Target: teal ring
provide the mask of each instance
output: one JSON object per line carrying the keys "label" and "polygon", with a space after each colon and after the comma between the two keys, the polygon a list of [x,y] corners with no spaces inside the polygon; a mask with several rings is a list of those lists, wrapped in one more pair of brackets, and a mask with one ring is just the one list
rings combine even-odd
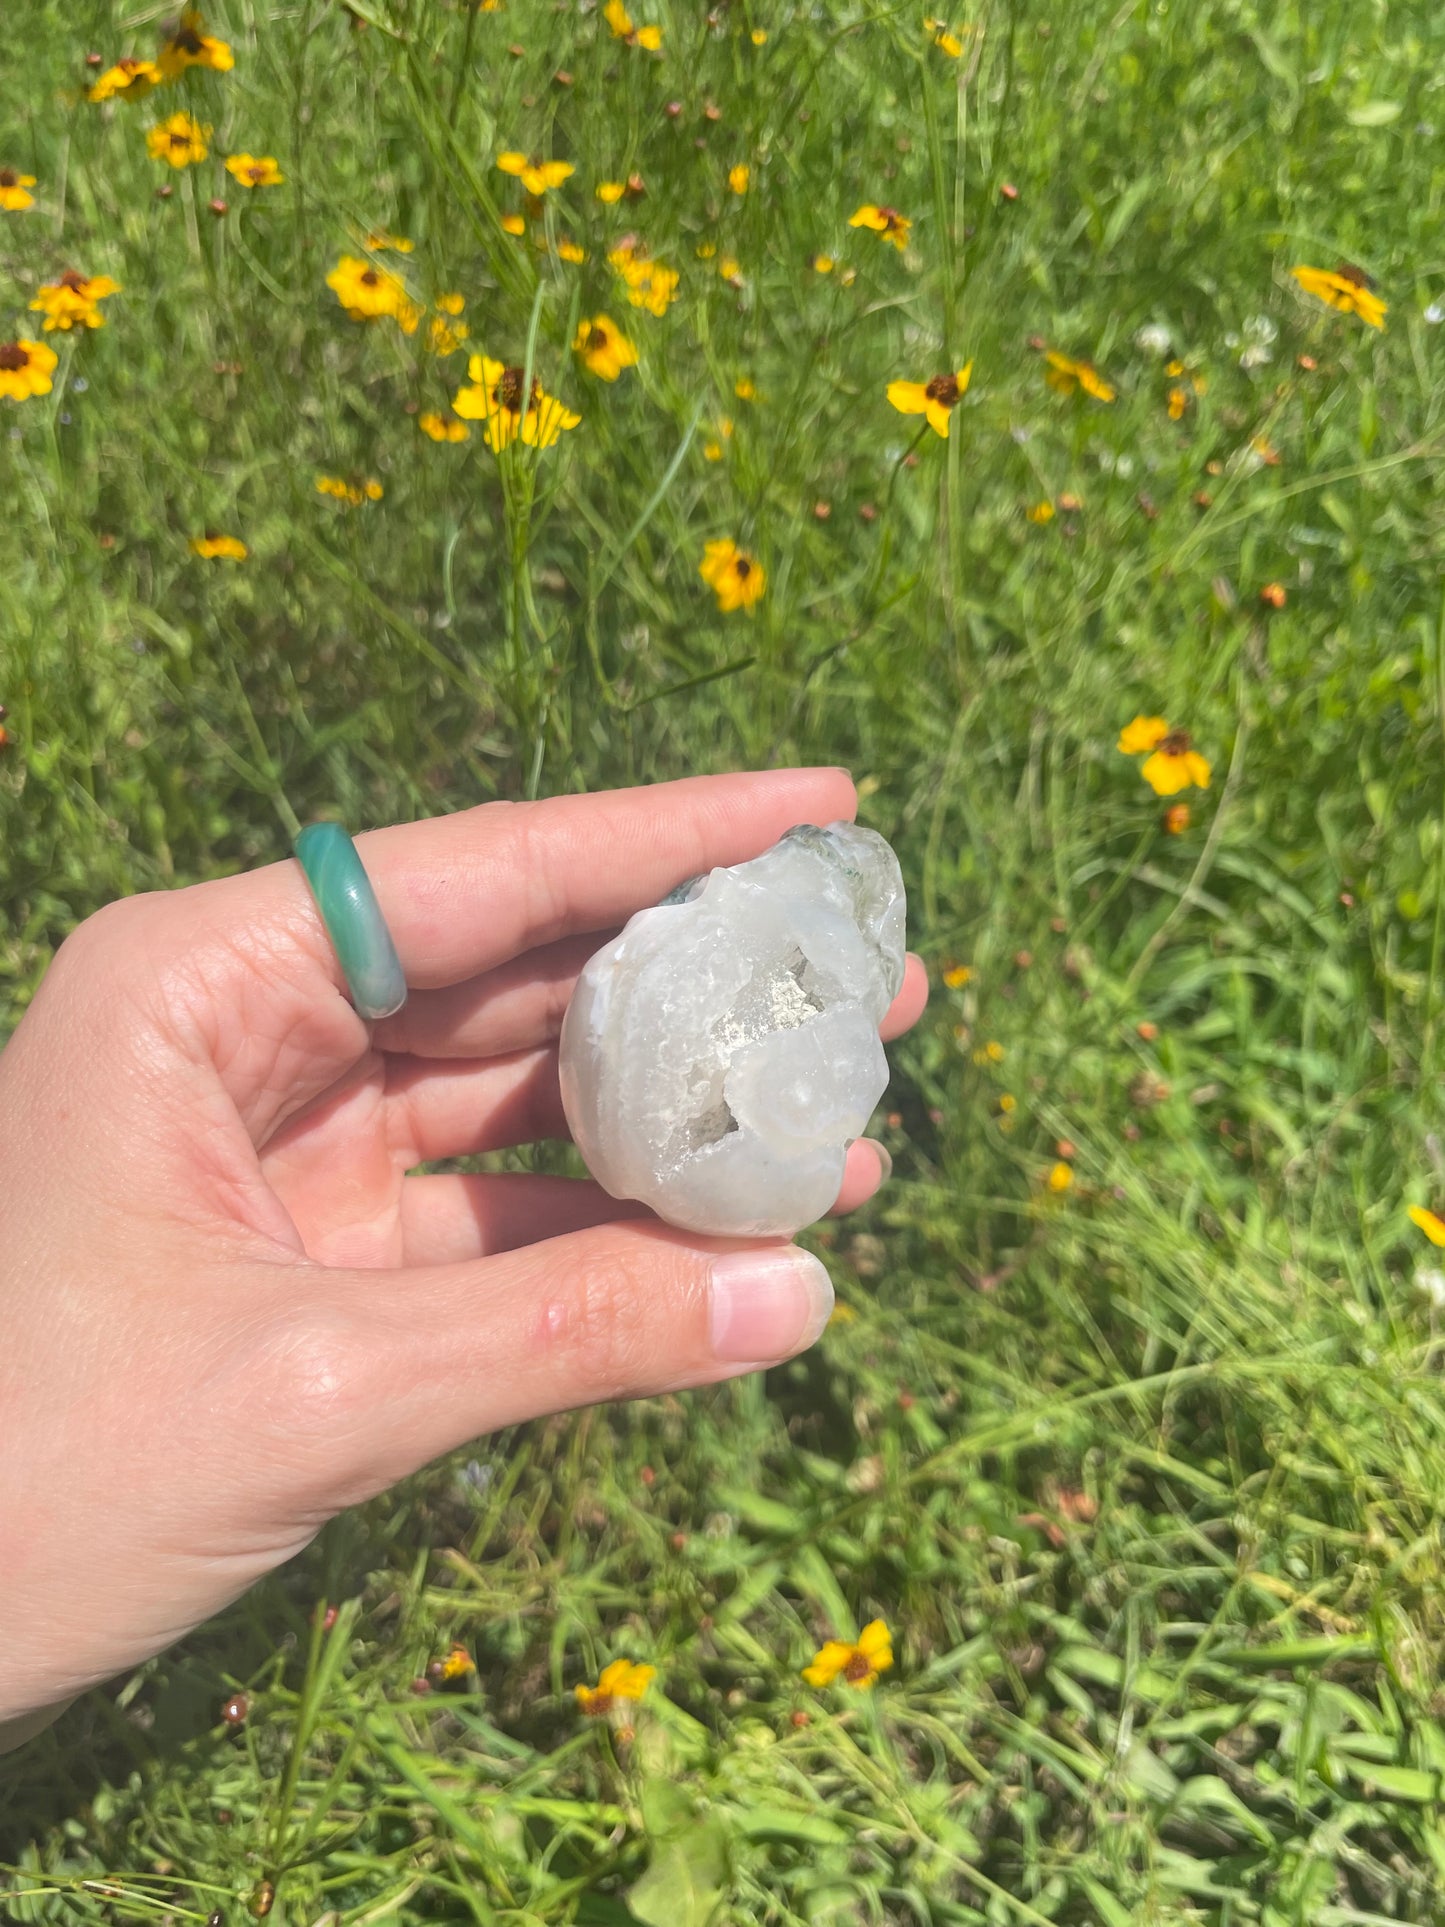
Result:
{"label": "teal ring", "polygon": [[392,1015],[406,1003],[407,984],[394,943],[353,839],[339,823],[318,821],[301,829],[293,847],[335,949],[357,1014],[369,1022]]}

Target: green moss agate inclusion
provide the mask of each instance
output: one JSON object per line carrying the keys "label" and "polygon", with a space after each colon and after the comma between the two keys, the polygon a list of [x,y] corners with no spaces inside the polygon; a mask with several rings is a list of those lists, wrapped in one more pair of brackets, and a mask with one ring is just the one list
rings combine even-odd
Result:
{"label": "green moss agate inclusion", "polygon": [[407,987],[400,960],[361,859],[349,834],[336,822],[317,822],[302,828],[293,847],[335,948],[358,1015],[371,1022],[395,1013],[406,1001]]}

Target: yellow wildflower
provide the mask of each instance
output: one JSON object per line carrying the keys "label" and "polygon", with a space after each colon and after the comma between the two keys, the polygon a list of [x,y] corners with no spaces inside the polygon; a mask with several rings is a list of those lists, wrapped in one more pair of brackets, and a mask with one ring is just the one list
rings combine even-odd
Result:
{"label": "yellow wildflower", "polygon": [[121,290],[120,285],[109,276],[88,277],[69,269],[55,283],[42,285],[29,306],[31,310],[43,313],[46,317],[43,326],[44,331],[69,331],[76,325],[94,329],[104,326],[104,317],[98,305],[100,301]]}
{"label": "yellow wildflower", "polygon": [[467,1678],[475,1672],[474,1662],[466,1647],[459,1642],[453,1642],[446,1655],[429,1663],[425,1676],[439,1685],[450,1685]]}
{"label": "yellow wildflower", "polygon": [[759,27],[752,29],[750,36],[751,41],[754,46],[761,46],[765,44],[768,38],[767,30]]}
{"label": "yellow wildflower", "polygon": [[94,84],[88,89],[87,98],[93,102],[103,102],[114,98],[139,99],[161,83],[163,77],[157,65],[149,60],[126,56],[100,75]]}
{"label": "yellow wildflower", "polygon": [[728,184],[731,191],[741,197],[747,193],[750,183],[750,167],[745,163],[738,163],[731,168],[728,175]]}
{"label": "yellow wildflower", "polygon": [[855,228],[865,228],[875,232],[901,252],[906,248],[912,223],[910,218],[887,206],[864,204],[850,217],[849,226]]}
{"label": "yellow wildflower", "polygon": [[607,205],[615,204],[620,201],[625,191],[625,183],[621,181],[606,180],[598,183],[594,191],[597,199]]}
{"label": "yellow wildflower", "polygon": [[209,532],[201,538],[191,538],[189,545],[192,552],[198,556],[209,559],[226,559],[239,561],[246,559],[248,552],[246,545],[234,536]]}
{"label": "yellow wildflower", "polygon": [[934,45],[951,58],[957,59],[961,57],[963,50],[963,41],[939,19],[925,18],[923,30],[931,36]]}
{"label": "yellow wildflower", "polygon": [[1002,1062],[1006,1055],[1004,1047],[996,1040],[990,1040],[972,1052],[972,1060],[975,1065],[994,1064]]}
{"label": "yellow wildflower", "polygon": [[455,314],[443,311],[433,315],[428,323],[427,344],[431,352],[443,358],[454,352],[462,345],[469,332],[467,324]]}
{"label": "yellow wildflower", "polygon": [[1141,715],[1132,720],[1121,732],[1117,746],[1119,753],[1146,756],[1140,772],[1157,795],[1170,796],[1191,785],[1206,788],[1210,785],[1211,765],[1194,749],[1187,731],[1173,729],[1163,717]]}
{"label": "yellow wildflower", "polygon": [[1407,1213],[1411,1222],[1425,1234],[1432,1244],[1445,1248],[1445,1218],[1433,1211],[1417,1206],[1410,1206]]}
{"label": "yellow wildflower", "polygon": [[466,422],[451,414],[434,411],[427,411],[418,416],[418,426],[422,432],[435,441],[457,443],[468,440],[470,432]]}
{"label": "yellow wildflower", "polygon": [[1070,358],[1050,349],[1045,355],[1047,384],[1062,394],[1071,394],[1080,389],[1102,402],[1109,403],[1115,399],[1115,390],[1098,372],[1090,362]]}
{"label": "yellow wildflower", "polygon": [[344,255],[326,278],[326,285],[331,288],[350,318],[359,321],[369,321],[389,316],[395,318],[408,336],[416,331],[422,311],[411,299],[400,279],[373,261]]}
{"label": "yellow wildflower", "polygon": [[943,982],[947,988],[954,989],[962,988],[972,980],[973,973],[970,967],[962,965],[955,965],[946,969],[943,974]]}
{"label": "yellow wildflower", "polygon": [[363,244],[368,251],[395,251],[400,253],[409,254],[414,251],[414,244],[409,238],[393,236],[384,230],[374,230],[367,233]]}
{"label": "yellow wildflower", "polygon": [[1037,524],[1045,524],[1055,518],[1055,510],[1052,502],[1045,498],[1029,506],[1025,511],[1027,519],[1031,522]]}
{"label": "yellow wildflower", "polygon": [[701,577],[714,591],[720,613],[730,613],[740,609],[750,609],[763,595],[766,585],[766,575],[762,565],[730,539],[710,540],[705,546],[704,559],[699,568]]}
{"label": "yellow wildflower", "polygon": [[1375,291],[1375,284],[1360,268],[1342,262],[1334,271],[1306,266],[1296,266],[1290,272],[1301,287],[1333,309],[1356,315],[1369,326],[1383,331],[1388,306]]}
{"label": "yellow wildflower", "polygon": [[820,274],[831,273],[835,265],[833,257],[825,253],[817,253],[811,259],[810,264],[813,270]]}
{"label": "yellow wildflower", "polygon": [[193,66],[203,66],[218,72],[230,71],[234,65],[234,56],[228,44],[203,33],[201,13],[192,7],[183,13],[180,24],[162,46],[158,63],[162,77],[172,80]]}
{"label": "yellow wildflower", "polygon": [[33,205],[35,199],[27,190],[36,184],[36,177],[20,173],[13,168],[0,168],[0,210],[11,212],[25,210]]}
{"label": "yellow wildflower", "polygon": [[675,297],[680,278],[676,270],[653,261],[642,246],[636,243],[623,243],[609,251],[608,262],[625,282],[629,303],[661,317]]}
{"label": "yellow wildflower", "polygon": [[520,432],[524,445],[545,448],[555,445],[562,431],[572,429],[582,418],[557,399],[546,394],[535,376],[523,409],[523,367],[506,365],[485,355],[473,355],[469,361],[470,384],[461,388],[453,399],[454,412],[468,420],[483,420],[486,443],[495,453],[510,445]]}
{"label": "yellow wildflower", "polygon": [[556,251],[559,259],[574,264],[583,262],[587,259],[585,249],[569,238],[565,237],[558,242]]}
{"label": "yellow wildflower", "polygon": [[622,0],[608,0],[602,15],[614,36],[625,40],[632,45],[641,47],[649,51],[658,51],[662,42],[661,29],[654,25],[636,28]]}
{"label": "yellow wildflower", "polygon": [[875,1619],[863,1628],[856,1642],[829,1640],[821,1647],[810,1664],[802,1670],[802,1677],[815,1687],[827,1687],[840,1677],[848,1684],[861,1689],[871,1689],[883,1671],[890,1669],[894,1662],[890,1630],[882,1619]]}
{"label": "yellow wildflower", "polygon": [[574,352],[581,354],[589,372],[608,382],[615,381],[625,368],[636,365],[638,357],[635,346],[606,315],[599,314],[589,321],[584,318],[579,324],[573,343]]}
{"label": "yellow wildflower", "polygon": [[593,1717],[606,1715],[622,1702],[636,1703],[642,1699],[650,1683],[657,1675],[653,1666],[618,1659],[602,1669],[596,1687],[580,1684],[575,1689],[576,1699],[584,1714]]}
{"label": "yellow wildflower", "polygon": [[549,189],[559,186],[576,171],[572,163],[558,160],[542,161],[531,159],[518,151],[504,151],[497,156],[496,166],[502,171],[521,179],[528,194],[542,197]]}
{"label": "yellow wildflower", "polygon": [[225,163],[226,170],[243,186],[249,188],[282,184],[284,177],[274,156],[256,156],[243,152],[228,157]]}
{"label": "yellow wildflower", "polygon": [[968,388],[972,366],[971,360],[955,373],[937,375],[925,383],[898,380],[888,384],[887,398],[898,411],[907,414],[924,414],[928,424],[942,438],[948,438],[951,412]]}
{"label": "yellow wildflower", "polygon": [[741,400],[750,401],[756,398],[757,391],[753,380],[747,376],[742,376],[735,381],[734,388],[736,396]]}
{"label": "yellow wildflower", "polygon": [[525,221],[523,215],[516,213],[508,213],[501,216],[501,224],[505,232],[511,235],[519,237],[525,234]]}
{"label": "yellow wildflower", "polygon": [[1177,836],[1183,834],[1189,827],[1191,820],[1191,812],[1188,804],[1176,803],[1170,805],[1163,814],[1163,826],[1168,834]]}
{"label": "yellow wildflower", "polygon": [[359,483],[349,481],[339,477],[317,476],[315,484],[317,491],[353,506],[360,506],[363,502],[381,500],[384,494],[383,485],[373,477]]}
{"label": "yellow wildflower", "polygon": [[51,376],[59,358],[48,345],[24,339],[0,343],[0,398],[19,401],[48,394],[52,388]]}
{"label": "yellow wildflower", "polygon": [[1073,1182],[1073,1171],[1067,1162],[1059,1159],[1050,1169],[1047,1180],[1049,1190],[1058,1194],[1070,1189]]}
{"label": "yellow wildflower", "polygon": [[207,158],[207,143],[212,130],[209,124],[203,124],[188,112],[177,112],[162,123],[150,127],[146,133],[147,148],[152,158],[163,159],[174,168],[178,169],[202,162]]}

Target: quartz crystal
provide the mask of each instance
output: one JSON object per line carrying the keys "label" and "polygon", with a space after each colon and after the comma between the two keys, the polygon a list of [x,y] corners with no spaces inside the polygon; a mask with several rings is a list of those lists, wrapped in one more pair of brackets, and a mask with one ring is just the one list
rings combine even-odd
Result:
{"label": "quartz crystal", "polygon": [[862,1133],[889,1077],[878,1025],[904,979],[905,895],[897,858],[879,834],[842,821],[825,828],[797,825],[761,857],[690,880],[656,906],[641,911],[584,966],[564,1021],[560,1050],[562,1098],[573,1137],[592,1174],[614,1198],[640,1200],[676,1227],[719,1235],[787,1235],[825,1214],[838,1196],[848,1144]]}

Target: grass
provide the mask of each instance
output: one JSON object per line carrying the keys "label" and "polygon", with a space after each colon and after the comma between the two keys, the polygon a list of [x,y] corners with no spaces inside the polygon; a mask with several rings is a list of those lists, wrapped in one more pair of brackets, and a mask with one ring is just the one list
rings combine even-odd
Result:
{"label": "grass", "polygon": [[[88,104],[84,53],[149,52],[164,9],[29,0],[21,53],[0,70],[0,158],[40,177],[33,211],[0,217],[6,317],[68,264],[118,279],[103,329],[60,346],[54,394],[3,409],[0,539],[0,974],[14,1021],[66,929],[112,895],[225,873],[284,854],[288,822],[334,807],[355,827],[484,801],[792,759],[846,761],[905,864],[913,939],[936,969],[931,1014],[893,1053],[892,1186],[859,1220],[818,1230],[846,1314],[811,1355],[761,1382],[560,1419],[482,1443],[337,1525],[269,1585],[0,1766],[0,1905],[18,1922],[240,1921],[362,1923],[1187,1923],[1432,1922],[1445,1906],[1445,1419],[1436,1286],[1404,1207],[1441,1195],[1445,634],[1439,123],[1445,20],[1428,0],[1379,7],[984,3],[955,62],[904,8],[639,5],[664,34],[655,57],[571,6],[474,13],[421,0],[231,0],[207,23],[236,47],[234,73],[196,72],[148,103]],[[456,392],[465,358],[343,314],[323,278],[376,225],[416,242],[395,264],[418,296],[464,293],[471,346],[530,367],[583,421],[538,456],[428,442],[413,418]],[[1187,727],[1216,770],[1179,836],[1114,740],[1140,710]],[[798,1675],[818,1643],[885,1616],[898,1661],[873,1694],[812,1690]],[[618,1654],[658,1667],[631,1741],[578,1716],[571,1688]],[[1391,310],[1382,335],[1301,295],[1289,267],[1344,259],[1377,275]],[[947,443],[889,409],[885,385],[974,361]],[[512,145],[577,166],[522,241],[498,224],[522,199],[492,159]],[[629,308],[603,256],[630,229],[682,276],[665,316]],[[745,542],[769,577],[755,613],[720,615],[696,568],[715,537]],[[632,332],[640,365],[606,388],[568,352],[579,318],[602,310]],[[171,177],[139,130],[182,104],[215,126],[211,160]],[[1114,403],[1051,392],[1031,336],[1106,371]],[[1174,423],[1152,327],[1206,383]],[[913,217],[905,253],[846,225],[865,200]],[[239,190],[218,157],[240,148],[279,157],[282,187]],[[412,1689],[454,1639],[477,1661],[461,1692]],[[381,480],[383,499],[351,508],[315,492],[317,473]],[[202,562],[187,541],[211,527],[245,540],[245,563]],[[646,198],[601,207],[592,185],[637,172]],[[1065,1138],[1075,1181],[1048,1189]]]}

